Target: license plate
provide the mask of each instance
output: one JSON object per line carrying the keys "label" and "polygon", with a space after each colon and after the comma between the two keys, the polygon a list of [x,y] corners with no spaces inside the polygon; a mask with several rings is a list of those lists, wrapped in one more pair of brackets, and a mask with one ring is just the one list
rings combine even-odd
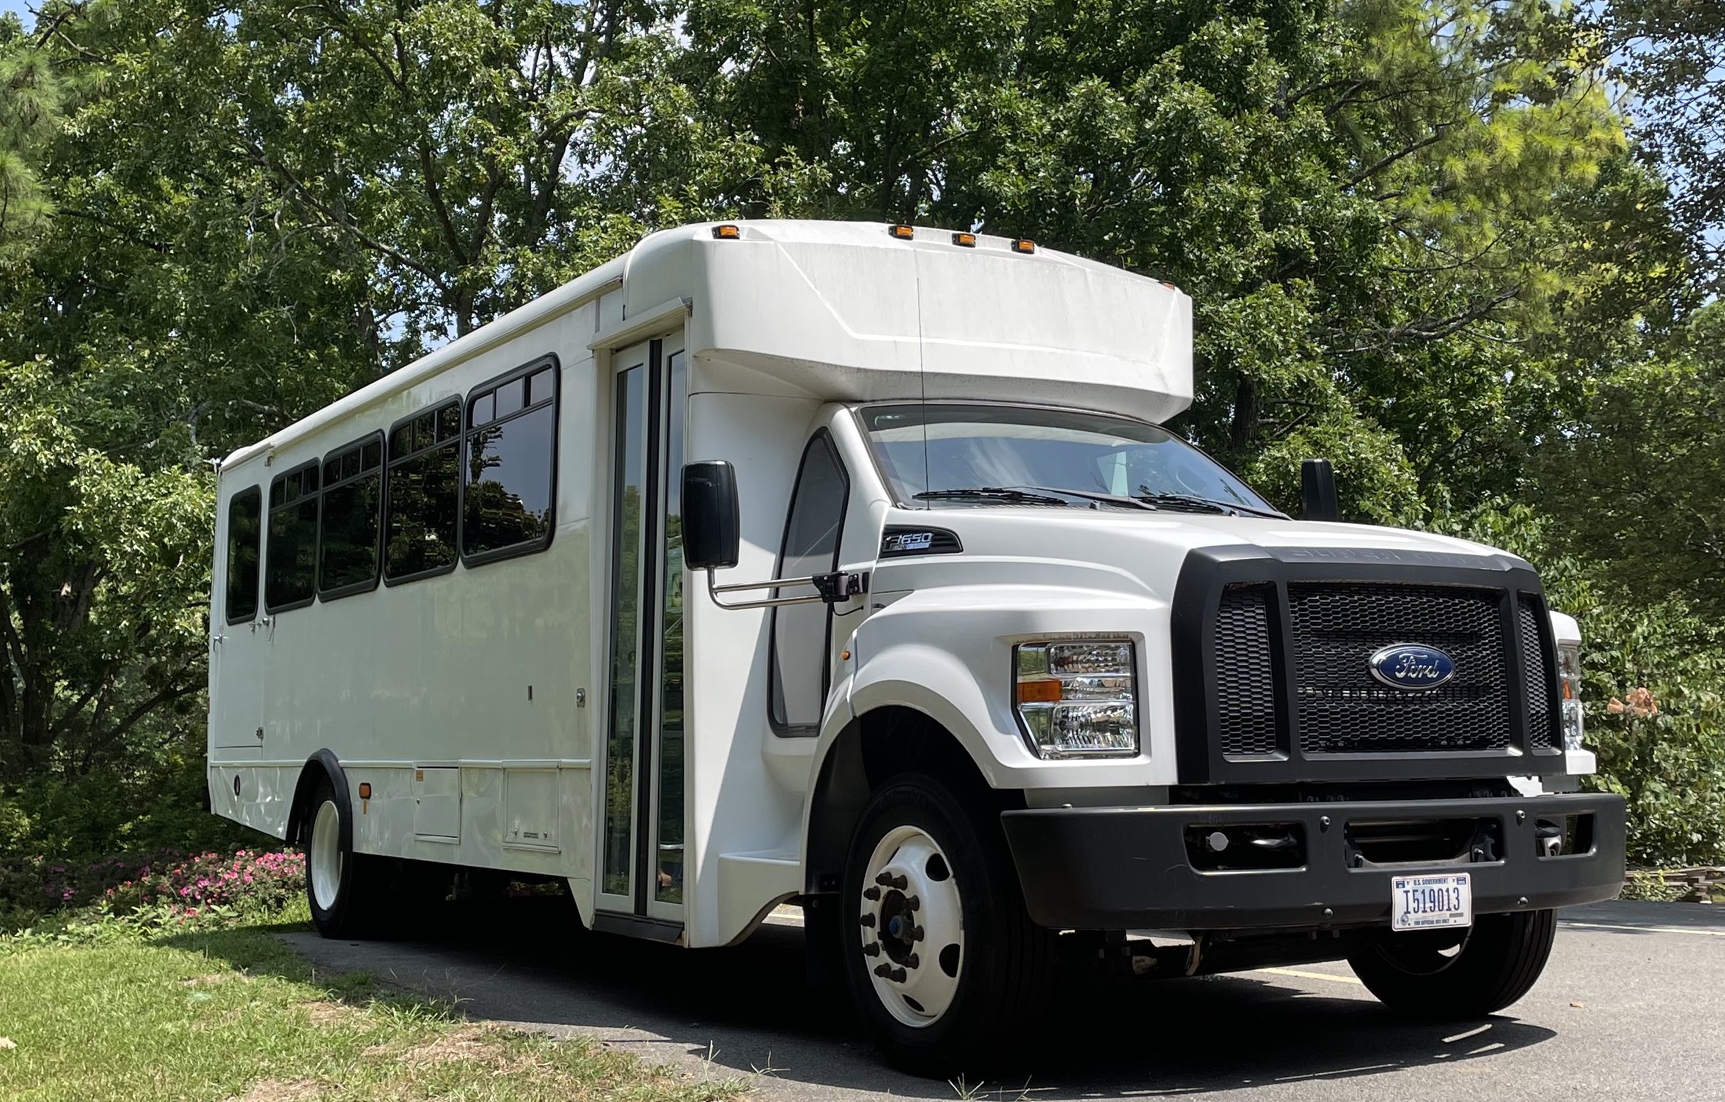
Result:
{"label": "license plate", "polygon": [[1470,875],[1466,873],[1397,877],[1392,878],[1392,931],[1409,931],[1448,927],[1467,927],[1472,925],[1472,901]]}

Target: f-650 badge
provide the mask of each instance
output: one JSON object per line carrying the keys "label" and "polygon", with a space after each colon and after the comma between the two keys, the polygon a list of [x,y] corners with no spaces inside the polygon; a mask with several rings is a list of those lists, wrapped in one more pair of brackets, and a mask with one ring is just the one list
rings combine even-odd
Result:
{"label": "f-650 badge", "polygon": [[886,535],[883,541],[883,553],[903,553],[930,549],[934,538],[933,533],[928,531],[894,532]]}
{"label": "f-650 badge", "polygon": [[1454,677],[1456,670],[1453,660],[1444,652],[1436,648],[1415,644],[1392,644],[1375,652],[1368,661],[1372,676],[1385,685],[1404,690],[1424,690],[1440,686]]}

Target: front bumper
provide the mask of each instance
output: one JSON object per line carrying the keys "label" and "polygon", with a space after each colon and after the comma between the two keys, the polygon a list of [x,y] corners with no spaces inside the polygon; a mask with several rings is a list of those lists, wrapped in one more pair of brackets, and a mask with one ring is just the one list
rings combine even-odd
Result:
{"label": "front bumper", "polygon": [[[1392,876],[1457,871],[1471,873],[1475,913],[1544,909],[1615,898],[1624,880],[1624,801],[1610,794],[1576,793],[1514,798],[1413,801],[1030,809],[1004,812],[1002,821],[1032,919],[1049,928],[1099,930],[1144,929],[1195,930],[1388,925]],[[1371,864],[1351,840],[1351,824],[1468,820],[1497,824],[1497,846],[1455,860]],[[1303,864],[1292,868],[1200,872],[1187,843],[1188,827],[1209,830],[1264,823],[1295,824],[1303,838]],[[1542,857],[1537,825],[1564,816],[1591,816],[1590,844],[1584,852]]]}

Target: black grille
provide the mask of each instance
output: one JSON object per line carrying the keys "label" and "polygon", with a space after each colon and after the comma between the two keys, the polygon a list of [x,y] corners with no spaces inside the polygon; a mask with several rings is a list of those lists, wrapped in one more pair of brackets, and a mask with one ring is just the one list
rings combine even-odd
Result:
{"label": "black grille", "polygon": [[[1295,583],[1288,585],[1301,747],[1306,754],[1500,750],[1510,746],[1512,710],[1504,651],[1500,591],[1453,586],[1380,585],[1349,583]],[[1442,648],[1455,662],[1456,676],[1437,688],[1414,692],[1384,686],[1370,674],[1370,658],[1378,649],[1402,642]]]}
{"label": "black grille", "polygon": [[1525,682],[1527,689],[1529,719],[1528,738],[1530,746],[1539,749],[1551,749],[1556,747],[1556,719],[1551,706],[1550,673],[1542,645],[1539,625],[1544,615],[1543,605],[1534,595],[1523,593],[1518,601],[1518,626]]}
{"label": "black grille", "polygon": [[[1362,551],[1292,548],[1258,552],[1233,546],[1189,551],[1171,605],[1173,700],[1181,782],[1192,785],[1262,785],[1505,777],[1510,774],[1545,775],[1562,770],[1554,645],[1538,577],[1526,563],[1510,557],[1426,551]],[[1440,649],[1453,661],[1454,674],[1436,687],[1404,688],[1378,680],[1370,664],[1375,653],[1396,644]]]}
{"label": "black grille", "polygon": [[1273,754],[1278,750],[1278,726],[1269,619],[1276,589],[1268,585],[1233,585],[1225,589],[1215,617],[1215,648],[1220,735],[1224,754],[1234,758]]}

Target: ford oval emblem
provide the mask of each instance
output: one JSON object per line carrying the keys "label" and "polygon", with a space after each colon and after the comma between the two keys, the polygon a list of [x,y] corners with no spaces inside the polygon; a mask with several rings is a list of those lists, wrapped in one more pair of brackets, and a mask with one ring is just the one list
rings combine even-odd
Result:
{"label": "ford oval emblem", "polygon": [[1442,650],[1424,645],[1401,643],[1388,646],[1376,651],[1369,660],[1371,674],[1381,683],[1402,690],[1422,690],[1436,688],[1452,679],[1456,671],[1454,661]]}

